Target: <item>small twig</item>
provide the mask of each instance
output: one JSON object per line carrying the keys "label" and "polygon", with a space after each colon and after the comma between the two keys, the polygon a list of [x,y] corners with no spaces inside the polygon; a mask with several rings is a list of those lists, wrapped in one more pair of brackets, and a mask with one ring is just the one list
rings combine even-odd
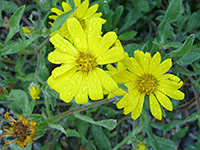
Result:
{"label": "small twig", "polygon": [[88,109],[91,108],[101,105],[117,100],[117,97],[113,97],[113,98],[103,100],[96,102],[93,103],[85,106],[80,107],[70,110],[67,111],[52,117],[46,120],[48,123],[52,123],[62,119],[68,115],[70,114],[74,114],[72,113],[83,111]]}
{"label": "small twig", "polygon": [[26,18],[24,14],[22,15],[22,19],[27,25],[28,23],[28,25],[33,27],[34,25]]}

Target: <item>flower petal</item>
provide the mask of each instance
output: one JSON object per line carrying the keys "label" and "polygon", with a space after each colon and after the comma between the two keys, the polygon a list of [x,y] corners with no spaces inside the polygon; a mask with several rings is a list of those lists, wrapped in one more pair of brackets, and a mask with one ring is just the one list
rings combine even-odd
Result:
{"label": "flower petal", "polygon": [[134,111],[134,110],[136,107],[140,98],[140,94],[137,90],[133,90],[129,92],[130,94],[129,93],[130,97],[130,101],[129,104],[125,107],[124,108],[124,114],[126,115],[131,112]]}
{"label": "flower petal", "polygon": [[84,14],[82,18],[85,19],[89,18],[94,16],[94,15],[98,9],[99,5],[97,4],[94,5],[87,9],[86,13]]}
{"label": "flower petal", "polygon": [[119,61],[123,59],[125,55],[124,50],[122,46],[120,41],[118,40],[116,40],[115,44],[114,42],[114,47],[112,47],[112,48],[108,50],[103,53],[100,54],[97,58],[98,65],[99,64],[104,64],[113,63]]}
{"label": "flower petal", "polygon": [[76,94],[80,87],[81,82],[82,80],[83,74],[79,71],[80,72],[76,72],[72,78],[68,79],[68,83],[67,81],[63,86],[62,90],[60,92],[60,99],[61,99],[67,103],[71,101],[72,99]]}
{"label": "flower petal", "polygon": [[158,52],[155,54],[154,55],[151,60],[149,68],[149,72],[151,73],[155,72],[158,68],[158,66],[159,66],[161,61],[161,57],[159,52]]}
{"label": "flower petal", "polygon": [[82,20],[82,18],[86,12],[89,6],[89,2],[90,1],[86,0],[79,6],[78,7],[73,14],[78,20]]}
{"label": "flower petal", "polygon": [[130,58],[129,64],[126,64],[128,69],[136,75],[140,76],[144,74],[144,71],[142,67],[134,58]]}
{"label": "flower petal", "polygon": [[65,73],[74,67],[73,65],[69,64],[63,64],[60,66],[55,68],[52,72],[52,76],[55,78]]}
{"label": "flower petal", "polygon": [[180,91],[175,89],[167,88],[160,86],[159,86],[158,90],[162,92],[166,95],[167,95],[172,98],[176,100],[183,100],[185,96],[185,94],[184,93]]}
{"label": "flower petal", "polygon": [[79,90],[75,96],[75,100],[77,104],[84,104],[88,102],[88,82],[87,84],[88,80],[87,75],[86,73],[83,73],[83,78],[81,82],[81,84]]}
{"label": "flower petal", "polygon": [[95,57],[97,57],[106,51],[114,44],[117,39],[117,36],[115,32],[109,32],[105,34],[101,40],[100,40],[95,49]]}
{"label": "flower petal", "polygon": [[89,50],[91,53],[95,53],[96,48],[95,50],[95,48],[101,39],[102,37],[100,36],[102,31],[102,24],[104,23],[104,19],[95,17],[92,18],[87,20],[85,20],[85,32],[86,32],[88,36],[87,35],[88,41],[88,46]]}
{"label": "flower petal", "polygon": [[163,61],[158,67],[155,71],[156,72],[152,72],[153,75],[158,78],[159,76],[164,74],[165,73],[172,67],[172,63],[171,59],[167,59]]}
{"label": "flower petal", "polygon": [[71,10],[71,8],[69,4],[65,2],[62,2],[62,7],[65,13],[66,12],[67,12]]}
{"label": "flower petal", "polygon": [[132,112],[131,115],[132,119],[136,120],[140,115],[142,111],[144,100],[145,94],[142,93],[140,96],[139,101],[138,99],[138,103],[136,107]]}
{"label": "flower petal", "polygon": [[128,100],[129,102],[130,96],[127,92],[123,97],[116,105],[118,109],[120,109],[124,108],[127,104]]}
{"label": "flower petal", "polygon": [[81,0],[74,0],[75,6],[76,7],[80,6],[81,2]]}
{"label": "flower petal", "polygon": [[153,116],[159,120],[162,120],[162,113],[160,105],[157,100],[153,94],[150,94],[149,96],[150,110]]}
{"label": "flower petal", "polygon": [[63,14],[64,12],[60,10],[57,8],[52,8],[51,10],[52,12],[57,14],[58,16]]}
{"label": "flower petal", "polygon": [[145,73],[148,73],[149,69],[149,66],[151,61],[151,57],[150,53],[146,52],[144,55],[144,52],[139,50],[135,50],[134,52],[134,56],[137,61],[142,67]]}
{"label": "flower petal", "polygon": [[58,50],[62,50],[61,51],[76,57],[77,55],[78,57],[78,52],[75,48],[68,40],[64,39],[61,35],[57,34],[56,34],[50,38],[51,43],[56,47],[54,48],[60,49]]}
{"label": "flower petal", "polygon": [[158,100],[163,107],[170,111],[174,110],[173,109],[173,106],[171,101],[170,100],[166,95],[159,91],[156,91],[155,94]]}
{"label": "flower petal", "polygon": [[55,78],[52,76],[49,77],[47,81],[48,84],[51,89],[53,89],[59,93],[60,93],[61,90],[62,92],[63,86],[66,82],[68,82],[69,79],[73,77],[77,69],[75,68],[70,69],[67,73],[66,71],[66,73],[59,76]]}
{"label": "flower petal", "polygon": [[55,64],[59,64],[64,63],[73,64],[71,65],[75,64],[75,62],[76,58],[71,55],[67,54],[68,53],[63,53],[57,50],[54,51],[48,54],[48,60],[53,63]]}
{"label": "flower petal", "polygon": [[117,83],[111,78],[111,76],[106,73],[106,72],[99,68],[96,68],[95,71],[98,76],[98,77],[101,82],[103,88],[109,92],[114,91],[118,89]]}
{"label": "flower petal", "polygon": [[49,19],[55,20],[59,17],[55,15],[51,15],[50,14]]}
{"label": "flower petal", "polygon": [[88,47],[87,46],[86,35],[81,25],[77,19],[75,18],[68,18],[67,21],[68,30],[74,42],[75,47],[78,48],[79,51],[84,52],[86,51]]}
{"label": "flower petal", "polygon": [[90,72],[89,70],[88,78],[88,82],[89,96],[92,100],[96,100],[103,99],[103,92],[100,80],[99,80],[98,76],[95,71],[96,70],[91,70]]}

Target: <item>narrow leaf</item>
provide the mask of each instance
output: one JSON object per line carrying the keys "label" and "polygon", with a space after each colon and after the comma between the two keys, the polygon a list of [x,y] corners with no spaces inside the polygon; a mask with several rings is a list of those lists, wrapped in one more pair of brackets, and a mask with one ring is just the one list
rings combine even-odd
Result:
{"label": "narrow leaf", "polygon": [[14,35],[16,33],[19,31],[19,24],[23,13],[25,8],[24,4],[23,6],[22,6],[16,10],[14,14],[11,16],[9,23],[9,28],[10,26],[9,32],[4,43],[5,46],[8,42]]}

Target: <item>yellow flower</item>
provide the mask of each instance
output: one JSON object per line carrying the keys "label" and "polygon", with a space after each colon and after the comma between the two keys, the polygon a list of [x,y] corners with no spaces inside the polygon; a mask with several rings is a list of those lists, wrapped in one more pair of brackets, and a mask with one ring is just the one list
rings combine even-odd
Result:
{"label": "yellow flower", "polygon": [[13,142],[14,142],[20,146],[21,148],[25,148],[28,142],[33,142],[33,139],[36,135],[36,128],[38,125],[37,123],[33,121],[29,122],[30,121],[26,120],[24,116],[20,115],[18,116],[19,120],[20,121],[16,121],[14,118],[10,117],[8,112],[6,112],[4,116],[6,120],[12,121],[8,123],[12,126],[10,128],[6,126],[3,127],[4,131],[8,132],[3,134],[0,138],[13,136],[16,138],[13,140],[5,142],[4,146],[5,146]]}
{"label": "yellow flower", "polygon": [[26,34],[30,34],[31,31],[29,31],[31,30],[26,27],[22,27],[23,32]]}
{"label": "yellow flower", "polygon": [[144,53],[141,51],[137,50],[133,53],[135,58],[130,58],[122,61],[130,71],[126,71],[120,74],[129,81],[125,84],[127,87],[129,93],[125,94],[123,98],[116,104],[119,109],[124,108],[124,113],[125,115],[131,112],[131,115],[134,120],[138,118],[142,111],[145,95],[149,95],[149,100],[150,108],[152,115],[156,118],[160,120],[162,119],[162,113],[161,109],[160,104],[165,108],[171,112],[173,108],[171,101],[168,97],[178,100],[184,99],[184,93],[178,90],[184,83],[176,76],[172,74],[164,74],[171,68],[172,64],[171,59],[164,60],[162,63],[160,63],[161,59],[160,53],[158,51],[152,58],[149,52]]}
{"label": "yellow flower", "polygon": [[[107,21],[104,19],[100,18],[102,14],[103,13],[96,13],[96,12],[98,9],[99,5],[97,4],[93,5],[92,7],[88,8],[89,6],[89,0],[85,0],[82,4],[81,1],[82,0],[74,0],[75,6],[77,9],[73,12],[69,18],[76,18],[79,22],[83,28],[86,32],[90,29],[91,29],[89,25],[88,27],[88,23],[92,21],[91,20],[93,17],[92,23],[93,21],[96,25],[96,28],[99,28],[98,33],[99,34],[101,34],[101,30],[102,24],[103,24]],[[63,11],[60,10],[56,8],[52,8],[51,11],[57,15],[50,15],[49,18],[53,20],[56,20],[58,17],[59,16],[71,10],[71,9],[70,5],[66,2],[62,2],[62,5]],[[49,36],[51,36],[55,35],[57,33],[70,40],[71,42],[72,38],[70,36],[67,25],[67,19],[65,22],[59,30],[54,32]],[[49,23],[52,25],[53,25],[53,23]]]}
{"label": "yellow flower", "polygon": [[67,24],[69,28],[69,32],[74,41],[74,46],[67,40],[58,34],[55,35],[50,38],[51,43],[55,46],[55,50],[48,55],[48,60],[55,64],[61,64],[61,66],[56,68],[52,71],[52,74],[47,81],[50,87],[59,93],[60,93],[60,98],[67,103],[71,101],[74,96],[77,104],[83,104],[88,102],[88,96],[93,100],[98,100],[103,98],[103,91],[104,89],[109,92],[116,90],[118,87],[116,82],[104,71],[97,65],[104,65],[109,63],[113,63],[119,61],[124,58],[124,51],[122,46],[120,42],[117,38],[116,32],[109,32],[102,37],[96,35],[95,25],[91,25],[92,30],[87,35],[84,31],[82,27],[76,18],[68,18]]}
{"label": "yellow flower", "polygon": [[36,85],[32,84],[31,84],[29,88],[29,92],[33,100],[34,99],[40,99],[39,95],[41,91],[40,87]]}
{"label": "yellow flower", "polygon": [[146,147],[144,143],[139,143],[138,146],[137,150],[146,150]]}

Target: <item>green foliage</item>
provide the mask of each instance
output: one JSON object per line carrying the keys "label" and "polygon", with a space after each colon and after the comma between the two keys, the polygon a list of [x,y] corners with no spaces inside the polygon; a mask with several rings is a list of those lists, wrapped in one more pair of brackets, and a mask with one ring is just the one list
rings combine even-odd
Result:
{"label": "green foliage", "polygon": [[[13,112],[15,119],[20,114],[24,115],[28,120],[32,120],[38,123],[35,140],[35,144],[28,143],[26,150],[35,149],[35,145],[39,143],[39,149],[81,149],[98,150],[137,149],[138,144],[143,143],[147,149],[159,150],[164,148],[168,150],[178,149],[183,147],[182,140],[191,136],[194,140],[188,147],[183,148],[187,150],[191,150],[200,149],[200,133],[198,133],[200,123],[199,102],[200,80],[200,67],[199,63],[200,59],[200,5],[198,1],[193,2],[180,0],[157,0],[153,1],[147,0],[102,0],[90,1],[90,5],[99,4],[98,11],[102,13],[102,18],[106,19],[106,23],[102,26],[102,35],[110,31],[115,31],[125,50],[131,58],[137,49],[154,54],[159,51],[162,56],[162,61],[168,58],[172,59],[173,65],[170,71],[171,73],[179,76],[184,83],[181,89],[186,95],[184,100],[176,103],[172,100],[174,107],[172,113],[163,108],[162,109],[163,120],[159,121],[153,118],[149,112],[149,103],[146,102],[139,120],[133,121],[129,115],[125,116],[122,110],[117,109],[115,105],[117,102],[107,104],[100,101],[101,105],[97,105],[98,102],[89,102],[89,104],[81,105],[76,104],[74,100],[68,104],[60,100],[57,92],[53,90],[48,86],[47,81],[53,69],[59,66],[50,64],[48,60],[48,54],[53,50],[53,46],[49,43],[50,34],[58,30],[72,14],[77,8],[72,0],[67,0],[71,7],[70,11],[62,14],[53,22],[53,26],[50,26],[48,16],[53,13],[50,11],[53,6],[61,10],[63,0],[36,0],[28,2],[22,1],[11,1],[1,0],[0,5],[0,106],[3,110]],[[40,99],[36,100],[32,99],[29,93],[29,87],[33,82],[41,88]],[[22,150],[15,142],[9,145],[10,150]],[[27,27],[31,33],[24,33],[21,27]],[[125,84],[119,84],[119,87],[127,91]],[[2,114],[0,125],[6,124]],[[0,149],[4,149],[1,145]]]}

